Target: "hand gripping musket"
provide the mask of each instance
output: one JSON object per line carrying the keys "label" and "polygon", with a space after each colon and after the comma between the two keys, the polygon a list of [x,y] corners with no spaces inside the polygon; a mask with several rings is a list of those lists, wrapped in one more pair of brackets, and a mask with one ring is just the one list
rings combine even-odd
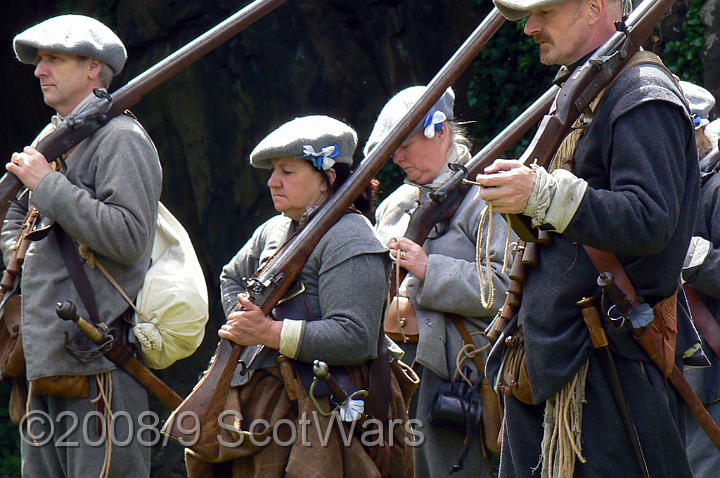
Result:
{"label": "hand gripping musket", "polygon": [[[432,229],[438,222],[451,218],[464,199],[470,187],[466,179],[474,178],[518,141],[546,115],[559,89],[557,86],[552,86],[463,166],[457,169],[447,181],[421,201],[413,212],[404,236],[417,244],[422,244]],[[511,271],[510,293],[522,282],[519,269],[521,262],[518,257]],[[391,290],[395,290],[403,280],[406,270],[401,270],[398,280],[392,275]],[[521,290],[516,290],[515,296],[518,307]],[[512,257],[516,257],[515,251],[518,247],[525,249],[523,244],[514,249]],[[509,306],[506,312],[511,313]]]}
{"label": "hand gripping musket", "polygon": [[[470,64],[474,58],[505,20],[494,7],[483,21],[466,40],[428,85],[425,93],[361,163],[352,175],[327,202],[320,207],[306,226],[284,244],[268,263],[249,280],[247,290],[252,301],[264,296],[261,308],[267,316],[283,296],[299,273],[313,249],[325,233],[347,210],[415,126],[446,90]],[[163,427],[163,433],[187,443],[193,438],[183,431],[182,419],[176,421],[175,416],[182,417],[190,412],[198,417],[201,428],[200,437],[191,449],[211,459],[218,459],[220,426],[217,420],[223,410],[233,374],[243,347],[225,339],[221,339],[208,369],[189,395],[170,417]]]}
{"label": "hand gripping musket", "polygon": [[100,328],[106,324],[96,325],[78,316],[76,307],[72,302],[65,300],[57,304],[56,311],[57,316],[63,320],[71,320],[92,340],[104,351],[103,355],[128,373],[170,409],[174,409],[182,402],[182,398],[160,379],[128,350],[106,329]]}
{"label": "hand gripping musket", "polygon": [[[256,0],[224,21],[156,64],[113,93],[108,95],[96,90],[96,100],[83,111],[70,118],[62,125],[39,142],[36,149],[44,155],[49,162],[55,159],[92,134],[113,118],[140,101],[143,96],[234,36],[281,4],[285,0]],[[0,218],[4,217],[10,202],[22,187],[20,180],[13,173],[6,172],[0,179]]]}
{"label": "hand gripping musket", "polygon": [[[541,122],[537,132],[528,148],[519,159],[527,165],[534,163],[547,169],[563,140],[570,131],[574,122],[616,76],[639,49],[658,23],[676,0],[644,0],[633,11],[625,22],[615,22],[617,31],[583,64],[576,69],[563,84],[550,113]],[[514,230],[523,241],[530,242],[537,239],[537,234],[531,227],[527,216],[511,215],[511,222]]]}

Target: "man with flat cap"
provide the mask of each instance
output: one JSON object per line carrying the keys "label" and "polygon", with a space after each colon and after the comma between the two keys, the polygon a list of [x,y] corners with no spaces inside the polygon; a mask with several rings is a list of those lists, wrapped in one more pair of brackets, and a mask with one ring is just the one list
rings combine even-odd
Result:
{"label": "man with flat cap", "polygon": [[[150,460],[149,435],[141,433],[148,407],[146,391],[132,378],[103,357],[82,360],[76,349],[88,349],[74,323],[58,320],[55,311],[57,301],[74,301],[80,316],[123,329],[128,305],[122,296],[101,273],[78,254],[79,249],[90,250],[132,299],[138,293],[149,265],[161,188],[161,169],[155,145],[140,124],[129,115],[116,116],[53,165],[31,145],[14,154],[6,166],[26,187],[8,209],[0,238],[6,264],[27,213],[36,208],[44,224],[53,224],[47,235],[31,242],[22,269],[22,330],[29,392],[27,420],[21,422],[22,476],[51,478],[88,476],[133,477],[149,476]],[[32,145],[56,128],[85,110],[88,104],[97,100],[94,89],[107,89],[113,77],[121,71],[127,57],[123,43],[109,28],[93,18],[77,15],[64,15],[45,20],[14,37],[14,51],[21,62],[35,65],[34,76],[38,79],[45,103],[58,112]],[[73,262],[84,272],[90,287],[83,298],[80,274],[67,272]]]}
{"label": "man with flat cap", "polygon": [[[526,215],[534,226],[550,232],[550,244],[540,246],[538,265],[528,268],[515,328],[504,332],[491,351],[487,369],[490,380],[506,390],[521,390],[503,381],[515,367],[519,380],[529,385],[531,394],[504,394],[505,416],[499,476],[504,477],[691,477],[684,446],[684,408],[679,396],[633,337],[632,329],[639,330],[650,322],[670,345],[679,326],[675,351],[664,356],[672,366],[693,339],[682,293],[678,298],[680,275],[698,210],[699,178],[693,123],[681,89],[659,59],[642,53],[612,82],[601,97],[589,106],[559,150],[566,153],[555,158],[556,170],[526,166],[515,160],[498,160],[476,179],[481,185],[481,196],[496,212]],[[494,0],[499,10],[509,20],[527,19],[524,29],[540,46],[540,61],[545,64],[564,65],[555,80],[560,84],[616,31],[614,24],[632,9],[628,0]],[[630,320],[615,327],[602,317],[612,355],[621,386],[613,389],[599,352],[595,352],[578,301],[592,296],[602,316],[610,305],[597,284],[598,271],[615,270],[619,282],[623,269],[637,294]],[[627,402],[644,460],[633,449],[632,433],[627,432],[616,398],[620,389]],[[524,348],[514,347],[522,333]]]}

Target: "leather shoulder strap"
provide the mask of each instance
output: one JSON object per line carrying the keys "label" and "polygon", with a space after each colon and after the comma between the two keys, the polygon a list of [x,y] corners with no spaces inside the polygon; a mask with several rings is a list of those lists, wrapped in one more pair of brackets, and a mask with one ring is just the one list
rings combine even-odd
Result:
{"label": "leather shoulder strap", "polygon": [[94,291],[87,276],[84,271],[78,255],[73,246],[73,241],[69,234],[57,223],[55,225],[55,236],[64,262],[77,289],[82,301],[86,308],[92,322],[96,324],[100,323],[99,313],[95,297]]}
{"label": "leather shoulder strap", "polygon": [[[471,335],[464,324],[462,317],[456,314],[447,314],[462,337],[465,344],[470,345],[477,347]],[[485,365],[483,360],[479,353],[472,354],[472,358],[475,363],[479,373],[484,373],[484,369]]]}

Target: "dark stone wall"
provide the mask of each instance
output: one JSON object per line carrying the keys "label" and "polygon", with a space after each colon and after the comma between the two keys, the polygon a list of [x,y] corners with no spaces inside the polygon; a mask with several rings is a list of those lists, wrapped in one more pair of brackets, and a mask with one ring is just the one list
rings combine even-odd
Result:
{"label": "dark stone wall", "polygon": [[[480,10],[476,0],[288,0],[282,6],[144,97],[132,110],[152,136],[160,152],[164,173],[163,201],[188,229],[205,269],[212,305],[212,314],[203,346],[195,355],[160,373],[181,395],[188,392],[207,363],[217,341],[216,330],[223,321],[218,302],[218,278],[221,268],[246,241],[253,229],[274,212],[265,185],[267,173],[250,168],[246,159],[255,144],[278,125],[299,115],[326,114],[348,122],[357,129],[361,148],[382,105],[392,94],[409,85],[428,83],[490,9],[490,1]],[[54,14],[74,12],[95,16],[113,28],[125,42],[129,52],[128,64],[113,86],[117,88],[243,7],[246,0],[153,0],[135,1],[101,0],[24,1],[2,0],[0,22],[0,80],[2,85],[0,157],[5,158],[28,143],[48,120],[51,110],[44,105],[32,68],[15,61],[10,45],[13,35]],[[709,33],[702,55],[707,87],[720,99],[720,46],[718,42],[720,0],[707,0],[702,16]],[[154,476],[180,476],[182,471],[180,448],[171,446],[155,450]],[[467,106],[466,89],[471,75],[465,73],[455,85],[457,113],[461,119],[483,120]]]}

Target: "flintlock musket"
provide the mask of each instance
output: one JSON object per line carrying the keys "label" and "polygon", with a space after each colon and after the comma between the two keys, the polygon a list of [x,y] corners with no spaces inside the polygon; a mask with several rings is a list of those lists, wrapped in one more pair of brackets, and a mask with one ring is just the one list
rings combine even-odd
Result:
{"label": "flintlock musket", "polygon": [[[333,226],[381,169],[401,143],[446,90],[470,64],[475,57],[503,23],[505,18],[494,8],[429,83],[425,93],[361,163],[352,175],[327,202],[320,207],[306,226],[284,244],[268,263],[249,280],[246,289],[252,301],[262,299],[261,309],[267,316],[283,296],[299,273],[313,249],[328,229]],[[201,428],[200,437],[191,449],[211,459],[218,459],[220,450],[218,437],[220,433],[219,417],[224,407],[234,371],[244,347],[222,338],[208,369],[190,394],[168,419],[162,431],[172,437],[187,443],[195,437],[184,431],[191,429],[185,421],[199,421]]]}

